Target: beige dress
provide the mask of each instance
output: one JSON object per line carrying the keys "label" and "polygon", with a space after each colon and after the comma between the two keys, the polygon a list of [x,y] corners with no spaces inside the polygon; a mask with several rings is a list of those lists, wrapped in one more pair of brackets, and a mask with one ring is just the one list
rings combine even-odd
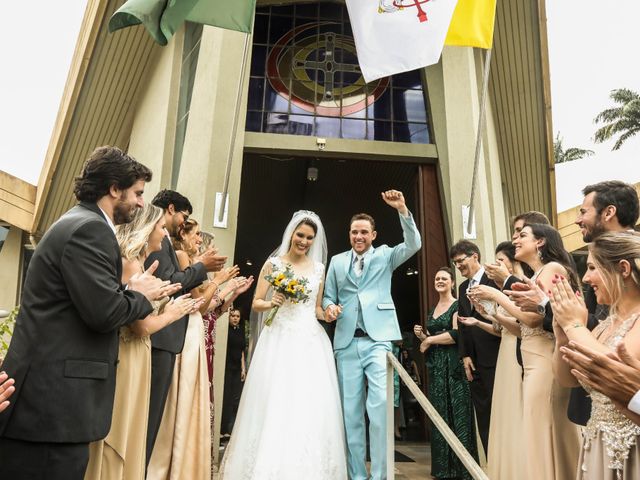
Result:
{"label": "beige dress", "polygon": [[534,480],[567,480],[575,477],[577,469],[581,440],[579,428],[568,419],[567,411],[570,389],[562,387],[555,380],[552,369],[552,359],[555,343],[553,335],[540,327],[532,328],[521,325],[522,341],[521,348],[524,369],[523,390],[523,449],[519,458],[524,459],[526,475],[522,477]]}
{"label": "beige dress", "polygon": [[114,480],[118,479],[143,480],[145,473],[146,439],[150,391],[151,367],[151,348],[149,336],[139,337],[133,334],[128,327],[122,327],[120,331],[118,363],[111,428],[105,440],[91,442],[89,462],[85,475],[85,480]]}
{"label": "beige dress", "polygon": [[190,314],[183,351],[177,356],[172,384],[170,388],[158,435],[148,467],[147,480],[209,480],[211,476],[211,438],[209,392],[209,386],[203,322],[200,313]]}
{"label": "beige dress", "polygon": [[[583,445],[580,454],[580,468],[577,475],[578,480],[623,480],[640,479],[640,448],[639,443],[640,427],[623,415],[613,404],[608,397],[585,386],[592,399],[592,410],[590,419],[585,430]],[[639,315],[634,315],[621,324],[619,328],[602,343],[614,349],[633,326]],[[612,315],[594,329],[594,334],[597,338],[614,320]]]}
{"label": "beige dress", "polygon": [[[487,474],[491,480],[507,480],[522,479],[524,475],[524,466],[522,460],[522,412],[523,406],[522,383],[522,370],[517,361],[516,354],[517,338],[504,327],[497,360],[491,411],[491,420],[489,434],[489,441],[490,447],[488,457]],[[498,312],[502,315],[508,315],[500,306]]]}

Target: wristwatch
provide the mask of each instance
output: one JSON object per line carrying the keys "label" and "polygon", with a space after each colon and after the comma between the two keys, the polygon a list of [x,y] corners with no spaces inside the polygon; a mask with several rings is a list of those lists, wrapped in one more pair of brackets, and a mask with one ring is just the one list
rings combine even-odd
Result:
{"label": "wristwatch", "polygon": [[544,316],[546,312],[546,307],[549,301],[548,297],[545,297],[539,304],[538,302],[536,309],[537,313]]}

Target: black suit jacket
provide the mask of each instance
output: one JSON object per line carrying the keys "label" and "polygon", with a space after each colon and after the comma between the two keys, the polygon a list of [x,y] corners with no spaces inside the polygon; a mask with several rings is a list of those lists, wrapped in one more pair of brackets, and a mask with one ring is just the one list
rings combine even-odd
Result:
{"label": "black suit jacket", "polygon": [[[169,280],[173,283],[181,283],[183,288],[175,296],[187,293],[204,282],[207,278],[207,273],[202,263],[197,263],[183,270],[180,269],[177,257],[169,238],[165,237],[162,242],[161,251],[152,253],[145,262],[145,268],[149,267],[155,260],[159,260],[159,266],[154,275],[164,280]],[[151,336],[152,347],[161,350],[177,354],[182,351],[184,343],[188,321],[188,315],[174,322]]]}
{"label": "black suit jacket", "polygon": [[70,210],[51,226],[38,245],[28,268],[21,304],[11,344],[2,368],[15,380],[16,389],[8,409],[0,415],[0,436],[27,441],[84,443],[104,438],[110,429],[118,351],[118,328],[151,314],[153,307],[142,294],[124,289],[121,284],[122,262],[116,238],[96,204],[81,203]]}
{"label": "black suit jacket", "polygon": [[[495,368],[500,344],[501,338],[476,327],[468,327],[459,322],[458,327],[459,337],[458,346],[460,357],[470,356],[476,366]],[[491,323],[474,310],[466,293],[469,283],[468,279],[459,286],[458,305],[458,316],[469,317],[473,317],[485,323]],[[480,285],[486,285],[496,289],[495,283],[484,273],[480,281]]]}

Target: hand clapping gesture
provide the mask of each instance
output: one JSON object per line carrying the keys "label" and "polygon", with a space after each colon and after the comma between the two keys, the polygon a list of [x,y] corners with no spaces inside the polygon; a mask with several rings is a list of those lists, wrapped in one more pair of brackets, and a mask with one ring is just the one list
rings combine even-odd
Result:
{"label": "hand clapping gesture", "polygon": [[15,390],[14,382],[15,383],[14,379],[8,377],[8,375],[4,372],[0,372],[0,413],[8,407],[10,403],[8,399],[13,393]]}
{"label": "hand clapping gesture", "polygon": [[502,286],[506,280],[510,275],[510,273],[504,262],[497,260],[495,264],[485,264],[485,270],[487,275],[489,279],[493,280],[496,284]]}
{"label": "hand clapping gesture", "polygon": [[150,301],[158,300],[168,295],[167,292],[171,290],[173,294],[182,287],[175,288],[175,285],[171,285],[169,280],[165,281],[153,276],[159,265],[159,263],[156,259],[146,271],[132,275],[128,283],[129,290],[136,291],[142,294]]}
{"label": "hand clapping gesture", "polygon": [[414,325],[414,333],[418,339],[422,340],[421,341],[427,338],[427,336],[424,332],[423,327],[420,325]]}
{"label": "hand clapping gesture", "polygon": [[195,313],[204,302],[204,298],[192,299],[190,294],[186,294],[169,301],[165,307],[163,312],[176,320],[181,318],[188,314]]}
{"label": "hand clapping gesture", "polygon": [[193,263],[202,263],[207,271],[212,272],[217,272],[221,270],[226,262],[227,258],[226,256],[218,255],[218,251],[216,247],[211,247],[204,252],[199,256],[193,258]]}
{"label": "hand clapping gesture", "polygon": [[233,267],[223,268],[216,272],[214,276],[212,281],[219,286],[232,279],[238,276],[240,271],[238,265],[234,265]]}
{"label": "hand clapping gesture", "polygon": [[381,193],[383,200],[390,206],[396,209],[401,214],[405,217],[408,213],[408,210],[406,206],[405,199],[402,192],[395,190],[389,190]]}
{"label": "hand clapping gesture", "polygon": [[554,286],[549,296],[555,322],[565,331],[569,328],[577,326],[586,326],[588,315],[588,311],[583,299],[579,292],[574,292],[568,281],[562,276],[556,275],[553,280]]}

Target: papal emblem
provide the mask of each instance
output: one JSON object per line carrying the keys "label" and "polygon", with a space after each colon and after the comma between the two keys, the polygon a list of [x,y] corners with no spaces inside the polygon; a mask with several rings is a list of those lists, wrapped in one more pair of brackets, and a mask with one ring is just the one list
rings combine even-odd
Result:
{"label": "papal emblem", "polygon": [[420,22],[424,22],[428,20],[426,13],[422,6],[432,0],[379,0],[378,13],[392,13],[403,10],[406,8],[416,8],[417,13],[417,17]]}
{"label": "papal emblem", "polygon": [[336,117],[350,115],[365,109],[381,96],[389,84],[388,78],[380,79],[369,84],[365,83],[358,64],[356,50],[353,38],[338,32],[342,25],[332,22],[315,22],[298,26],[288,32],[279,39],[269,52],[267,60],[267,77],[274,90],[281,96],[303,110],[320,115]]}

